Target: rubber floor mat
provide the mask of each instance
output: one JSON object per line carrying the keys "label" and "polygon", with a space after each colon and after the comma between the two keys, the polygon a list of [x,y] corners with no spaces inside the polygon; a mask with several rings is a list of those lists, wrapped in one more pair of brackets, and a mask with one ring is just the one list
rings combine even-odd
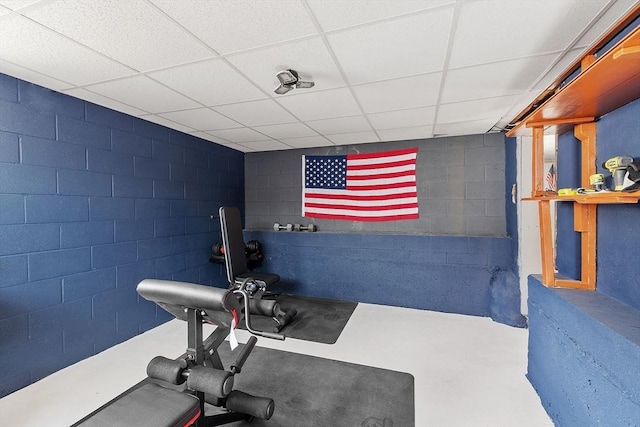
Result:
{"label": "rubber floor mat", "polygon": [[[255,347],[241,371],[235,378],[235,389],[257,396],[271,397],[275,402],[275,413],[269,421],[254,419],[251,423],[243,422],[232,423],[234,426],[295,427],[305,426],[332,427],[344,426],[367,427],[402,427],[415,425],[414,394],[414,379],[411,374],[277,350]],[[224,364],[231,363],[234,359],[227,342],[218,349]],[[207,411],[208,416],[217,413],[221,409],[211,406]]]}
{"label": "rubber floor mat", "polygon": [[[281,294],[276,299],[285,312],[292,308],[297,309],[297,314],[291,323],[280,332],[287,337],[328,344],[334,344],[337,340],[356,307],[358,303],[345,301]],[[251,315],[251,325],[253,329],[272,332],[275,322],[272,318],[258,315]]]}

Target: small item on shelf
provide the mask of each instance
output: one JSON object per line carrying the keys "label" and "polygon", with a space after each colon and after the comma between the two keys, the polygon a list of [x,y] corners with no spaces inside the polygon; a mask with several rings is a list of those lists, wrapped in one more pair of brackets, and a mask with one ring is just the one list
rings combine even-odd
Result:
{"label": "small item on shelf", "polygon": [[627,173],[627,169],[629,165],[633,163],[634,159],[629,156],[617,156],[609,159],[605,161],[602,165],[602,167],[610,171],[613,181],[614,188],[612,189],[615,191],[619,191],[623,190],[625,177]]}
{"label": "small item on shelf", "polygon": [[627,170],[627,178],[633,182],[633,184],[627,186],[622,190],[625,192],[631,192],[640,191],[640,160],[635,160],[630,164],[628,165]]}
{"label": "small item on shelf", "polygon": [[592,188],[579,188],[576,190],[577,194],[594,194],[598,192],[600,192],[599,191]]}
{"label": "small item on shelf", "polygon": [[573,188],[562,188],[558,190],[558,196],[572,196],[578,194],[578,193],[577,189]]}
{"label": "small item on shelf", "polygon": [[592,187],[594,191],[602,191],[604,188],[604,175],[602,174],[594,174],[589,177],[591,187]]}

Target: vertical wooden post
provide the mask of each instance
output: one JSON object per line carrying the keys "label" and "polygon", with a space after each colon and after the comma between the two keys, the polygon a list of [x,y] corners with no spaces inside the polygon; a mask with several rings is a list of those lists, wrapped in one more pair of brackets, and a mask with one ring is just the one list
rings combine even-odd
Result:
{"label": "vertical wooden post", "polygon": [[581,161],[581,186],[586,187],[589,185],[589,176],[596,173],[596,126],[595,122],[576,124],[574,130],[574,136],[581,141],[582,156]]}
{"label": "vertical wooden post", "polygon": [[552,224],[551,211],[551,201],[547,200],[538,201],[540,229],[540,246],[542,261],[542,282],[548,287],[555,287],[555,260]]}
{"label": "vertical wooden post", "polygon": [[532,128],[532,196],[534,197],[539,196],[544,194],[544,179],[543,175],[544,159],[544,130],[543,126],[537,126]]}
{"label": "vertical wooden post", "polygon": [[[581,232],[581,280],[583,289],[595,290],[596,286],[596,268],[597,206],[592,204],[576,204],[574,206],[574,230]],[[596,173],[596,124],[593,122],[589,123],[578,124],[574,128],[574,134],[576,138],[580,140],[582,144],[581,173],[581,184],[584,188],[589,186],[589,176]]]}

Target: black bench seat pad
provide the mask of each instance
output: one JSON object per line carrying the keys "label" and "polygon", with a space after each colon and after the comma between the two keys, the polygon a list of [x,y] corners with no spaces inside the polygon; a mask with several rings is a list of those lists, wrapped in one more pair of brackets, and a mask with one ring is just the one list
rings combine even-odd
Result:
{"label": "black bench seat pad", "polygon": [[192,423],[200,411],[199,401],[195,396],[165,388],[153,383],[147,383],[118,398],[110,404],[79,423],[78,426],[87,427],[129,427],[133,426],[174,427],[183,427]]}

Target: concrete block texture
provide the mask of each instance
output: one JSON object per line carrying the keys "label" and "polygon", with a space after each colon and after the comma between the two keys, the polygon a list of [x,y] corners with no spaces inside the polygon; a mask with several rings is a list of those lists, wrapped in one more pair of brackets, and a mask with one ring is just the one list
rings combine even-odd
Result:
{"label": "concrete block texture", "polygon": [[218,237],[218,228],[212,227],[210,216],[220,205],[229,204],[243,207],[244,154],[183,133],[0,74],[0,302],[0,342],[12,344],[12,352],[0,352],[0,369],[13,372],[0,384],[0,397],[168,320],[169,316],[153,304],[140,301],[134,287],[145,278],[185,280],[212,285],[227,282],[219,265],[212,266],[208,259],[211,246]]}
{"label": "concrete block texture", "polygon": [[15,134],[4,132],[0,132],[0,162],[13,163],[19,163],[20,154],[19,139],[17,134]]}
{"label": "concrete block texture", "polygon": [[[336,147],[252,153],[245,153],[245,183],[246,229],[267,230],[275,223],[315,223],[321,231],[394,233],[403,234],[427,234],[501,236],[506,235],[506,218],[504,206],[505,192],[505,139],[503,133],[490,136],[475,135],[408,141],[389,142]],[[418,146],[416,170],[420,217],[414,220],[379,222],[365,222],[315,219],[302,217],[302,155],[330,155],[363,152],[379,152]]]}
{"label": "concrete block texture", "polygon": [[492,300],[491,285],[494,274],[513,262],[511,249],[512,240],[507,237],[475,237],[383,234],[374,232],[354,234],[327,232],[245,231],[245,241],[256,239],[262,242],[265,258],[256,271],[275,272],[281,276],[283,291],[296,294],[399,306],[482,316],[492,316],[507,324],[513,305],[506,303],[517,297],[514,303],[519,305],[519,295],[497,296],[501,300],[496,304]]}
{"label": "concrete block texture", "polygon": [[60,142],[55,140],[23,136],[20,140],[21,163],[26,164],[53,167],[58,167],[68,169],[79,169],[84,170],[86,167],[86,151],[85,147],[79,145]]}
{"label": "concrete block texture", "polygon": [[640,311],[597,292],[546,288],[537,276],[529,276],[529,355],[527,376],[540,396],[543,405],[556,426],[595,425],[628,426],[635,425],[640,418],[640,386],[637,379],[640,374],[640,335],[637,328],[640,323]]}

